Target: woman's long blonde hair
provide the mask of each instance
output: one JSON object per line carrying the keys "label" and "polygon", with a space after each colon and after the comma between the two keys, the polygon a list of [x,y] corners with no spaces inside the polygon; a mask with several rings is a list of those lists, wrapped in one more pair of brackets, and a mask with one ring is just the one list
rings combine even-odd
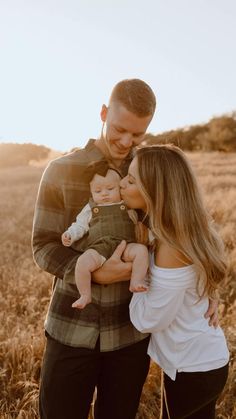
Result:
{"label": "woman's long blonde hair", "polygon": [[213,221],[204,207],[202,198],[195,175],[184,153],[177,147],[170,144],[163,145],[147,146],[138,148],[136,154],[138,161],[138,183],[146,202],[151,229],[158,242],[166,243],[184,254],[195,265],[198,275],[198,291],[200,296],[207,295],[214,298],[216,288],[225,275],[226,268],[223,244],[213,225]]}

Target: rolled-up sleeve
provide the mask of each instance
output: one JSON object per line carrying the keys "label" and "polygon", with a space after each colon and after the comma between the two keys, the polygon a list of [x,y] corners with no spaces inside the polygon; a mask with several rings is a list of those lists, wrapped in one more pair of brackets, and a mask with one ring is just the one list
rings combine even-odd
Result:
{"label": "rolled-up sleeve", "polygon": [[74,283],[74,269],[79,253],[71,248],[68,248],[62,245],[61,240],[61,234],[65,228],[64,222],[65,218],[65,210],[64,199],[62,189],[57,186],[58,173],[56,165],[52,162],[45,170],[40,183],[36,202],[33,222],[32,239],[32,246],[34,261],[43,270],[62,279],[67,275]]}

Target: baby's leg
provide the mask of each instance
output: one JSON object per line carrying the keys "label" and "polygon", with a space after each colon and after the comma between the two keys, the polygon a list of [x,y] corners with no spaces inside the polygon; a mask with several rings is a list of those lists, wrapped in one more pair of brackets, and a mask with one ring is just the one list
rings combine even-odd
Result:
{"label": "baby's leg", "polygon": [[139,292],[146,291],[148,287],[145,282],[145,278],[148,270],[149,264],[149,259],[148,250],[146,246],[142,244],[136,243],[129,243],[126,247],[123,256],[124,261],[129,262],[133,262],[132,267],[132,271],[130,285],[130,291],[135,292]]}
{"label": "baby's leg", "polygon": [[104,263],[106,259],[95,250],[93,249],[88,249],[78,258],[75,269],[75,278],[76,284],[80,294],[80,298],[73,303],[72,307],[81,309],[85,307],[89,303],[91,302],[91,273],[97,269]]}

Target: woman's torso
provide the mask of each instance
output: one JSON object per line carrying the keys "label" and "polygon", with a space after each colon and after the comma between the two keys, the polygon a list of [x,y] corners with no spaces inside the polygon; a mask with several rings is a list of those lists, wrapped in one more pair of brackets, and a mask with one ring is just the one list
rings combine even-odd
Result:
{"label": "woman's torso", "polygon": [[[175,379],[176,371],[205,371],[221,367],[228,362],[229,355],[223,331],[220,327],[215,328],[208,325],[208,320],[204,316],[207,310],[209,302],[207,296],[200,299],[197,290],[197,275],[193,264],[179,268],[161,268],[156,266],[153,253],[150,258],[150,278],[151,282],[149,292],[145,295],[134,295],[133,299],[139,299],[139,304],[131,303],[131,315],[138,318],[138,328],[152,333],[148,351],[153,360],[157,362],[172,379]],[[132,315],[132,306],[134,307]]]}

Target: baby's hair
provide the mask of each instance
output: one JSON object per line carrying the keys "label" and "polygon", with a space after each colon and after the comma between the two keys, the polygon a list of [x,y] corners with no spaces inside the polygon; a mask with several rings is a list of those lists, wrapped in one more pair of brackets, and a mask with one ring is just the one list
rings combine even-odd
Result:
{"label": "baby's hair", "polygon": [[115,172],[119,175],[120,179],[122,179],[121,173],[118,171],[119,170],[112,167],[109,167],[107,171],[107,173],[110,169],[111,170]]}

